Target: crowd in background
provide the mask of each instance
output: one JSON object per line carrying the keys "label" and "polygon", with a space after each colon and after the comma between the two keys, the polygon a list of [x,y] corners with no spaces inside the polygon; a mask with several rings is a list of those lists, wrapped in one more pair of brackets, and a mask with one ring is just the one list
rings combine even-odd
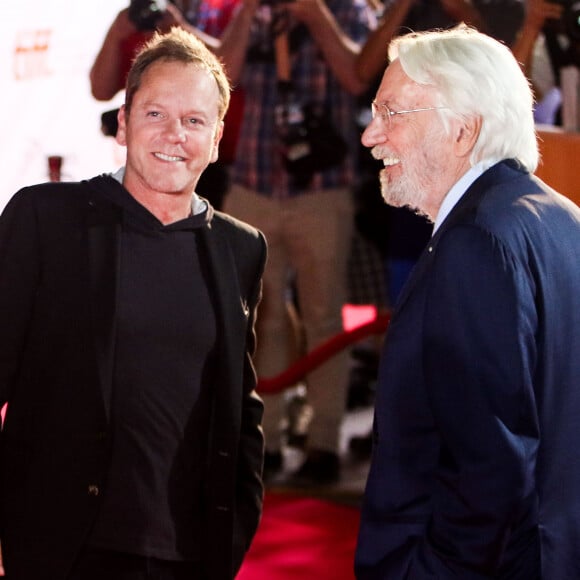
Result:
{"label": "crowd in background", "polygon": [[[341,483],[344,477],[343,441],[345,412],[355,404],[372,406],[372,432],[351,440],[350,454],[367,460],[354,567],[358,580],[393,578],[578,578],[580,464],[574,460],[579,428],[580,269],[580,208],[536,177],[540,156],[536,124],[567,120],[570,78],[578,77],[579,3],[509,0],[131,0],[112,21],[89,73],[92,96],[105,104],[124,96],[121,106],[102,112],[102,132],[123,149],[122,166],[80,181],[61,181],[60,176],[16,190],[0,216],[0,347],[0,576],[22,580],[182,580],[232,580],[240,569],[262,519],[265,485],[281,481],[307,490]],[[278,392],[262,391],[260,381],[282,374],[294,361],[343,334],[345,304],[372,304],[389,321],[387,332],[332,354]],[[289,446],[298,448],[300,461],[289,469]],[[353,372],[356,358],[367,369],[362,382]]]}
{"label": "crowd in background", "polygon": [[[256,364],[259,377],[276,376],[299,357],[342,331],[342,307],[347,303],[371,303],[381,310],[391,309],[431,234],[432,223],[408,209],[390,207],[381,200],[378,177],[380,166],[360,144],[360,136],[370,118],[370,105],[387,61],[386,48],[391,38],[402,32],[450,27],[463,21],[509,45],[536,89],[538,120],[557,124],[561,103],[558,71],[563,62],[573,61],[575,39],[563,26],[563,5],[541,0],[385,0],[295,0],[291,2],[248,0],[172,1],[149,21],[137,22],[133,3],[115,17],[91,71],[91,87],[95,99],[107,101],[124,88],[125,76],[135,52],[151,35],[153,28],[165,30],[177,25],[195,34],[222,59],[235,88],[218,161],[209,166],[198,186],[198,193],[219,208],[254,225],[266,235],[270,254],[264,277],[264,296],[259,310]],[[351,352],[344,351],[305,376],[306,397],[297,408],[307,426],[297,434],[291,428],[301,420],[288,415],[290,407],[286,393],[265,395],[264,429],[266,438],[265,477],[273,477],[284,468],[284,447],[290,442],[304,447],[304,462],[292,478],[295,484],[326,484],[340,480],[339,438],[343,416],[353,389]],[[376,341],[362,347],[371,353],[364,364],[376,366]],[[323,143],[332,141],[335,147],[325,151]],[[372,393],[372,367],[368,386]],[[558,41],[564,44],[557,56]]]}

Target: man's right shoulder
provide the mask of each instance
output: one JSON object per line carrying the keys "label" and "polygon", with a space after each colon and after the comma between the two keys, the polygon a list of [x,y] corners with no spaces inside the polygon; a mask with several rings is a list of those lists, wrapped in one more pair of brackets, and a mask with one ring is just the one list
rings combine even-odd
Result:
{"label": "man's right shoulder", "polygon": [[49,182],[26,186],[15,193],[11,200],[20,201],[34,202],[53,201],[63,199],[71,198],[81,193],[90,190],[86,181],[80,182]]}
{"label": "man's right shoulder", "polygon": [[[98,178],[74,182],[49,182],[36,184],[24,187],[15,193],[6,206],[16,207],[33,206],[41,211],[44,209],[86,206],[89,198],[99,194],[93,183],[93,181]],[[106,175],[101,177],[107,179]]]}

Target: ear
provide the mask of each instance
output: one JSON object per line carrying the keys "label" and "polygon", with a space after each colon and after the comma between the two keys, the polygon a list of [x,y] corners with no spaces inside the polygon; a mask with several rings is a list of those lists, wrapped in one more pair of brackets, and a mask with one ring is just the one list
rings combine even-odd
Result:
{"label": "ear", "polygon": [[464,120],[460,120],[455,128],[453,146],[456,157],[461,158],[468,157],[471,153],[479,137],[481,131],[482,121],[481,116],[474,116]]}
{"label": "ear", "polygon": [[224,122],[220,121],[217,125],[214,137],[213,148],[210,160],[210,163],[213,163],[217,161],[219,156],[219,144],[221,140],[223,134],[224,128]]}
{"label": "ear", "polygon": [[122,105],[119,110],[117,115],[118,125],[118,129],[116,135],[116,140],[118,144],[122,146],[126,146],[126,114],[125,105]]}

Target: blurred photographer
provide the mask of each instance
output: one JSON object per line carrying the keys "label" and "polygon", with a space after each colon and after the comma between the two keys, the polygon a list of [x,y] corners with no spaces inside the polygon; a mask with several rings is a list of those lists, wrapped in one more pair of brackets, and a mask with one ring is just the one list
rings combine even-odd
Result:
{"label": "blurred photographer", "polygon": [[536,101],[534,114],[536,122],[544,124],[554,124],[559,123],[559,111],[561,103],[561,95],[558,71],[563,61],[561,57],[552,58],[547,46],[545,30],[552,30],[548,35],[552,37],[550,44],[557,47],[558,31],[564,32],[563,22],[565,7],[564,3],[544,0],[528,0],[526,10],[526,17],[517,39],[512,47],[512,51],[533,87]]}
{"label": "blurred photographer", "polygon": [[[578,122],[574,115],[577,96],[577,79],[580,66],[580,2],[573,0],[528,0],[526,18],[520,34],[513,47],[514,54],[522,66],[525,73],[533,85],[536,99],[535,118],[538,123],[562,125],[570,125],[569,129],[578,129]],[[569,110],[568,119],[566,113],[568,104],[572,105]]]}
{"label": "blurred photographer", "polygon": [[[247,96],[237,155],[232,172],[232,187],[225,201],[225,211],[263,229],[269,244],[269,259],[264,278],[264,298],[259,311],[257,363],[259,377],[272,377],[285,370],[291,362],[293,334],[289,330],[287,303],[289,280],[296,280],[298,313],[308,351],[342,331],[342,307],[346,301],[347,267],[353,223],[352,187],[359,136],[355,126],[355,97],[367,88],[357,77],[354,66],[358,53],[375,21],[366,0],[296,0],[284,3],[271,0],[263,3],[247,1],[242,8],[244,17],[234,35],[223,42],[222,55],[232,81],[241,85]],[[333,484],[340,478],[339,440],[348,384],[348,353],[342,352],[307,375],[307,399],[314,412],[308,431],[304,461],[291,479],[294,484],[316,485]],[[266,394],[265,401],[266,476],[282,471],[284,456],[283,420],[286,408],[283,394]]]}
{"label": "blurred photographer", "polygon": [[557,80],[559,77],[559,71],[566,66],[580,66],[580,2],[575,0],[553,0],[555,6],[561,10],[559,18],[546,19],[543,32],[545,36],[547,48],[554,70]]}

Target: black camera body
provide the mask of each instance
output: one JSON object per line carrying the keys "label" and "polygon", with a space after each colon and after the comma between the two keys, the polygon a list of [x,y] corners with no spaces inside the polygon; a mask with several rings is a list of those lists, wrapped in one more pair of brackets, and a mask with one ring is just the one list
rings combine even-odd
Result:
{"label": "black camera body", "polygon": [[576,41],[580,41],[580,0],[551,0],[552,3],[563,5],[563,13],[560,22],[562,32],[566,34],[570,38]]}
{"label": "black camera body", "polygon": [[300,189],[306,189],[315,173],[327,170],[341,165],[347,155],[348,149],[347,144],[332,122],[323,104],[308,102],[303,104],[294,91],[291,83],[286,81],[278,81],[278,96],[279,100],[275,112],[278,135],[280,142],[280,150],[285,169],[291,177],[294,186]]}
{"label": "black camera body", "polygon": [[163,16],[167,7],[167,0],[131,0],[128,11],[129,20],[136,26],[138,30],[145,31],[151,31],[155,29],[159,21]]}

